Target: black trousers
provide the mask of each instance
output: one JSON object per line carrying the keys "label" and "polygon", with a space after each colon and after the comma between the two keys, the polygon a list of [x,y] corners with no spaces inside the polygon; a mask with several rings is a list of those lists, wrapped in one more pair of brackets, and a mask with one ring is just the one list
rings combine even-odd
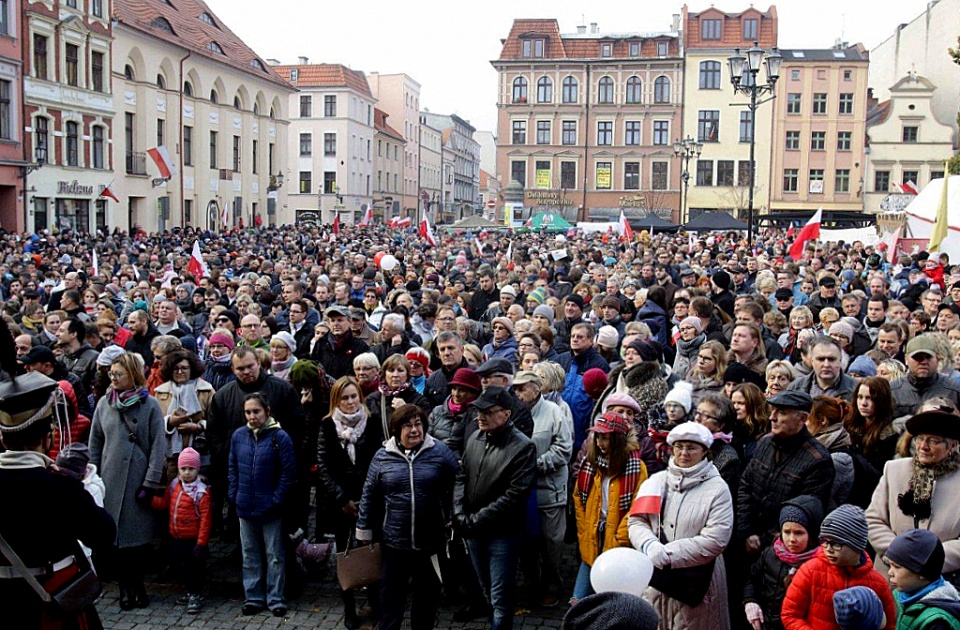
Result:
{"label": "black trousers", "polygon": [[206,559],[202,557],[195,557],[194,552],[197,543],[197,539],[172,539],[170,547],[172,563],[176,570],[179,578],[189,594],[201,595],[206,577]]}
{"label": "black trousers", "polygon": [[427,552],[400,550],[381,545],[382,558],[380,592],[381,605],[380,630],[398,630],[402,624],[407,595],[412,589],[411,616],[411,630],[431,630],[435,627],[437,609],[440,593],[440,583],[430,558],[431,554]]}

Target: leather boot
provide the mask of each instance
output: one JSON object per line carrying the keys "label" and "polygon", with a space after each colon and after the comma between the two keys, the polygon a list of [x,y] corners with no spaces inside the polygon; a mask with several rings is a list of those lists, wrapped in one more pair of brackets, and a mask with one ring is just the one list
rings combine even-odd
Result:
{"label": "leather boot", "polygon": [[361,626],[357,616],[356,607],[355,596],[352,591],[342,591],[342,597],[344,605],[344,626],[349,630],[357,630]]}
{"label": "leather boot", "polygon": [[121,581],[119,584],[119,606],[122,611],[128,611],[133,609],[134,605],[134,600],[128,584]]}

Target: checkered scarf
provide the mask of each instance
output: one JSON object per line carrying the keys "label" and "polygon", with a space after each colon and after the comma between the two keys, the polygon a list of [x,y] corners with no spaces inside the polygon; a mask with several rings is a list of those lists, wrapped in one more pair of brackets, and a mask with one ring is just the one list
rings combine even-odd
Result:
{"label": "checkered scarf", "polygon": [[[635,493],[639,485],[645,469],[639,450],[635,450],[630,452],[625,468],[620,477],[619,509],[622,514],[629,510]],[[585,458],[580,469],[577,480],[577,494],[582,504],[586,505],[588,496],[592,487],[595,477],[600,470],[607,470],[608,462],[606,458],[598,455],[596,466]]]}

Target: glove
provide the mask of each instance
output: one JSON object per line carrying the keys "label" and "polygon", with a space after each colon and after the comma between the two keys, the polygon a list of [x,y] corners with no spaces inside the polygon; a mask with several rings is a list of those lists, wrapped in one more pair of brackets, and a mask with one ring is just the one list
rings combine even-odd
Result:
{"label": "glove", "polygon": [[152,498],[154,493],[151,489],[141,486],[137,493],[135,498],[136,502],[145,507],[151,507]]}
{"label": "glove", "polygon": [[759,630],[764,621],[764,617],[760,605],[754,602],[749,602],[744,605],[745,614],[748,621],[755,630]]}
{"label": "glove", "polygon": [[467,536],[472,528],[475,524],[473,517],[465,514],[456,514],[454,520],[454,529],[462,536]]}
{"label": "glove", "polygon": [[655,540],[651,540],[643,546],[642,553],[647,555],[654,567],[661,569],[670,564],[670,558],[663,544]]}
{"label": "glove", "polygon": [[194,547],[193,554],[195,558],[200,559],[207,557],[209,550],[208,545],[199,545],[199,544]]}

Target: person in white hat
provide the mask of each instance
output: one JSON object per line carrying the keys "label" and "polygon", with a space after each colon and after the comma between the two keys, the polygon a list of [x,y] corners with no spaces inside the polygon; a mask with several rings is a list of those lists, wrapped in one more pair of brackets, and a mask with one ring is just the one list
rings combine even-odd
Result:
{"label": "person in white hat", "polygon": [[632,546],[649,557],[655,568],[683,568],[683,575],[676,579],[664,579],[657,588],[649,587],[645,597],[657,611],[666,628],[680,627],[692,630],[728,630],[730,626],[725,565],[721,555],[732,535],[734,519],[733,502],[727,486],[707,455],[714,438],[709,429],[696,422],[683,422],[670,431],[667,441],[673,452],[666,470],[653,475],[640,486],[630,512],[629,535]]}

